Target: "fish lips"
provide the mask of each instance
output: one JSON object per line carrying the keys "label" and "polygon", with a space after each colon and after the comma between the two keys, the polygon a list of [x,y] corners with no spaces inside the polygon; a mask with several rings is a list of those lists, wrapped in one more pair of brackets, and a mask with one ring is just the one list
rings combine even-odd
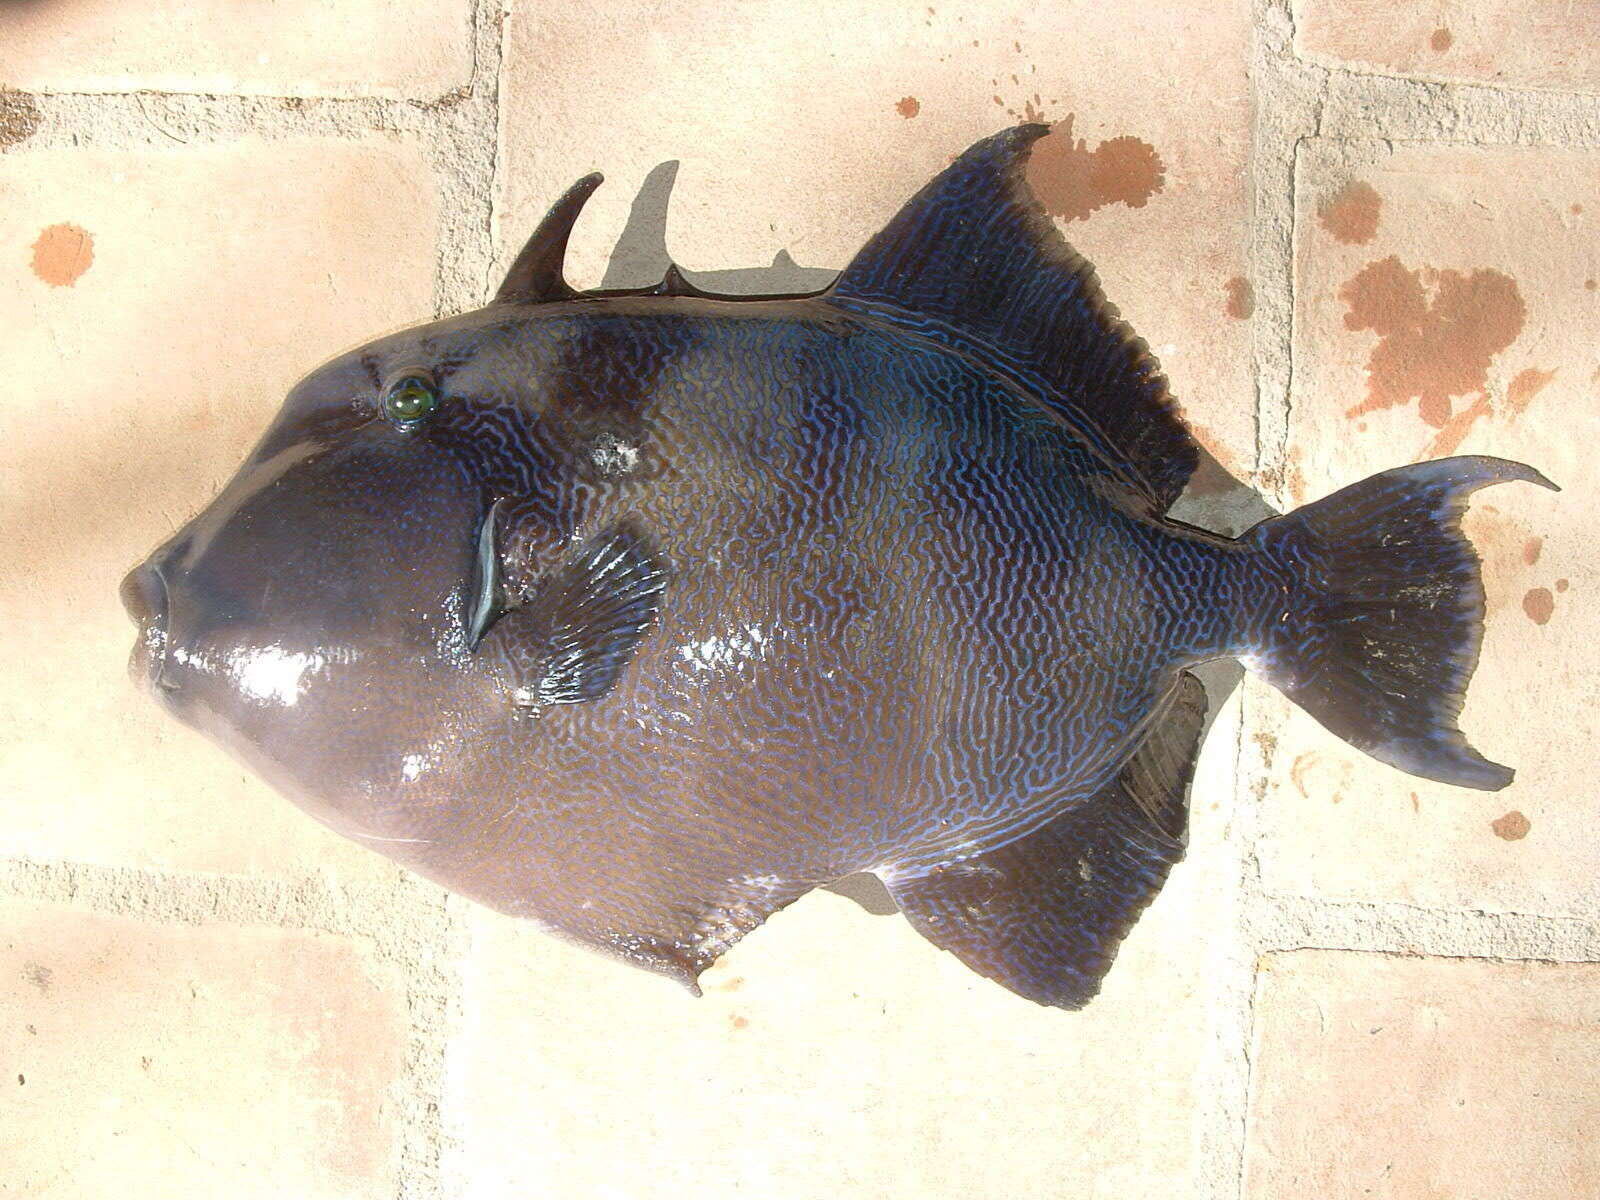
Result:
{"label": "fish lips", "polygon": [[138,637],[129,660],[129,672],[136,682],[145,683],[160,700],[169,701],[177,687],[168,677],[170,594],[165,577],[155,561],[147,561],[129,573],[120,584],[119,593],[122,604],[138,628]]}

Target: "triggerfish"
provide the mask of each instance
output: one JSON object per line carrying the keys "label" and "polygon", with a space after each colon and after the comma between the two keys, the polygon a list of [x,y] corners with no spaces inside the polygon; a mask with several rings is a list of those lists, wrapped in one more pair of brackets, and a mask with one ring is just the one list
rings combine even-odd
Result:
{"label": "triggerfish", "polygon": [[1392,469],[1229,539],[1166,516],[1197,465],[1197,447],[1147,346],[1130,331],[1029,190],[1023,169],[1044,125],[1020,125],[979,142],[923,188],[825,289],[797,296],[708,295],[674,269],[653,289],[575,292],[562,273],[569,231],[600,177],[583,178],[553,206],[486,307],[376,340],[309,373],[217,499],[126,578],[122,595],[140,630],[133,667],[169,711],[225,746],[319,820],[458,893],[688,984],[737,940],[807,891],[863,870],[879,876],[914,929],[1009,989],[1044,1004],[1078,1008],[1094,996],[1119,944],[1184,853],[1188,791],[1207,705],[1193,665],[1234,657],[1352,745],[1405,772],[1466,787],[1500,789],[1512,775],[1469,747],[1456,723],[1481,641],[1485,593],[1459,520],[1474,489],[1514,479],[1550,486],[1533,468],[1490,457],[1456,457]]}

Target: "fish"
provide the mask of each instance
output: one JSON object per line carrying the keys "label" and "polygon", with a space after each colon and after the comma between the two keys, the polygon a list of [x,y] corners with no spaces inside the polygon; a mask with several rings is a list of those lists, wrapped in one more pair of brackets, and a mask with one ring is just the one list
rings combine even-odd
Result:
{"label": "fish", "polygon": [[805,893],[861,871],[878,875],[913,929],[987,978],[1038,1004],[1079,1009],[1097,993],[1120,945],[1186,851],[1188,799],[1208,704],[1193,667],[1230,657],[1285,694],[1339,738],[1400,771],[1467,788],[1501,789],[1513,775],[1469,746],[1457,721],[1484,633],[1479,561],[1459,522],[1473,492],[1506,481],[1555,486],[1528,465],[1475,455],[1398,466],[1229,538],[1170,517],[1199,454],[1159,365],[1027,187],[1026,162],[1048,126],[1031,123],[980,140],[933,179],[821,291],[756,297],[709,294],[674,267],[650,289],[575,291],[562,269],[571,228],[602,177],[587,175],[554,203],[485,307],[388,335],[332,359],[295,385],[256,446],[213,502],[125,578],[120,595],[138,628],[131,669],[168,712],[225,748],[316,819],[457,894],[688,986],[737,941]]}

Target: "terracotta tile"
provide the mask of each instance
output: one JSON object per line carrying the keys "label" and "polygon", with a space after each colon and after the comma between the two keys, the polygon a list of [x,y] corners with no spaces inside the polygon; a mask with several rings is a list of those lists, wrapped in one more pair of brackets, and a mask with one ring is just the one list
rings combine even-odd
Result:
{"label": "terracotta tile", "polygon": [[125,670],[134,632],[116,597],[119,579],[214,494],[267,424],[291,382],[329,356],[381,331],[431,315],[435,192],[417,148],[399,142],[252,141],[142,153],[17,148],[0,160],[0,205],[7,215],[0,258],[0,313],[11,385],[0,398],[0,522],[12,540],[11,568],[0,582],[0,693],[8,715],[0,734],[0,767],[8,781],[6,852],[22,856],[294,875],[320,865],[371,876],[390,870],[379,857],[327,834],[135,689]]}
{"label": "terracotta tile", "polygon": [[915,934],[899,915],[875,916],[834,893],[814,892],[752,934],[702,977],[705,996],[695,1000],[671,983],[557,941],[528,925],[476,911],[472,950],[465,967],[464,1030],[452,1050],[447,1120],[458,1143],[448,1166],[459,1195],[518,1195],[534,1183],[551,1195],[706,1198],[1051,1195],[1141,1198],[1205,1196],[1194,1131],[1211,1109],[1197,1078],[1209,1046],[1218,950],[1224,943],[1219,805],[1231,795],[1236,704],[1218,718],[1199,767],[1191,852],[1125,944],[1100,996],[1080,1013],[1041,1008],[983,979]]}
{"label": "terracotta tile", "polygon": [[115,92],[134,90],[309,96],[383,95],[431,99],[468,82],[471,73],[470,0],[430,0],[402,7],[373,0],[283,0],[267,5],[240,5],[224,0],[150,0],[133,6],[112,0],[75,0],[73,4],[23,3],[0,5],[0,81],[30,91]]}
{"label": "terracotta tile", "polygon": [[[507,263],[549,203],[575,178],[597,167],[608,175],[576,231],[570,258],[574,284],[599,284],[650,169],[672,159],[680,162],[666,234],[672,253],[690,273],[764,269],[783,251],[804,267],[836,271],[923,184],[973,141],[1024,119],[1071,120],[1082,151],[1067,154],[1064,129],[1036,152],[1064,167],[1106,168],[1112,182],[1073,193],[1058,182],[1044,189],[1067,237],[1095,262],[1110,298],[1158,353],[1180,400],[1225,464],[1249,469],[1254,452],[1248,321],[1239,289],[1245,275],[1248,5],[1214,4],[1203,22],[1173,6],[1087,8],[1065,22],[1053,8],[1011,0],[979,6],[870,6],[839,0],[803,7],[771,0],[729,7],[700,0],[665,10],[633,2],[589,11],[550,5],[517,7],[508,18],[502,84],[502,155],[496,224],[500,263]],[[760,290],[827,282],[824,274],[711,277],[710,286]],[[659,279],[660,253],[628,253],[608,282],[643,284]]]}
{"label": "terracotta tile", "polygon": [[1390,1200],[1436,1200],[1472,1196],[1514,1196],[1521,1200],[1558,1200],[1600,1194],[1600,1144],[1592,1137],[1600,1103],[1600,964],[1404,958],[1346,952],[1303,951],[1266,957],[1258,980],[1252,1094],[1247,1129],[1245,1196],[1254,1199],[1385,1197]]}
{"label": "terracotta tile", "polygon": [[[1451,452],[1499,455],[1533,464],[1566,489],[1558,495],[1518,483],[1479,494],[1466,523],[1486,563],[1487,637],[1462,720],[1469,737],[1487,757],[1517,769],[1516,783],[1500,793],[1478,793],[1416,779],[1365,758],[1271,692],[1260,707],[1277,746],[1265,801],[1266,832],[1260,855],[1264,882],[1274,892],[1569,914],[1588,910],[1599,860],[1588,748],[1600,731],[1593,712],[1591,647],[1600,643],[1600,617],[1585,599],[1600,583],[1592,563],[1591,513],[1600,478],[1591,448],[1600,435],[1600,414],[1593,402],[1600,357],[1600,298],[1589,284],[1600,272],[1592,222],[1600,213],[1600,153],[1553,148],[1345,147],[1323,143],[1306,149],[1299,172],[1294,393],[1289,434],[1289,482],[1296,501],[1316,498],[1382,469]],[[1376,196],[1377,220],[1350,227],[1341,208],[1363,186]],[[1512,811],[1523,837],[1507,839],[1495,824]],[[1415,321],[1399,319],[1405,303],[1414,304]]]}
{"label": "terracotta tile", "polygon": [[177,927],[9,900],[0,905],[0,1043],[5,1046],[0,1108],[0,1192],[61,1198],[227,1195],[233,1197],[387,1197],[396,1194],[398,1133],[390,1092],[399,1074],[406,1035],[402,985],[359,943],[303,931],[221,926]]}
{"label": "terracotta tile", "polygon": [[1532,5],[1515,0],[1444,0],[1426,5],[1398,6],[1383,0],[1295,0],[1296,51],[1320,61],[1390,75],[1524,87],[1600,91],[1600,0],[1575,0],[1571,3]]}

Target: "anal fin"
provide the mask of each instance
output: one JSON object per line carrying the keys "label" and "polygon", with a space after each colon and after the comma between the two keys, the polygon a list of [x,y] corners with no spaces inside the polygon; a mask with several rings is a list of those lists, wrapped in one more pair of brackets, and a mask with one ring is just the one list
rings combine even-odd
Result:
{"label": "anal fin", "polygon": [[1084,1006],[1098,991],[1118,947],[1184,853],[1187,809],[1185,794],[1193,772],[1206,705],[1203,687],[1185,672],[1138,750],[1107,786],[1022,839],[975,857],[889,882],[890,891],[914,929],[982,974],[1037,1003],[1075,1009]]}

